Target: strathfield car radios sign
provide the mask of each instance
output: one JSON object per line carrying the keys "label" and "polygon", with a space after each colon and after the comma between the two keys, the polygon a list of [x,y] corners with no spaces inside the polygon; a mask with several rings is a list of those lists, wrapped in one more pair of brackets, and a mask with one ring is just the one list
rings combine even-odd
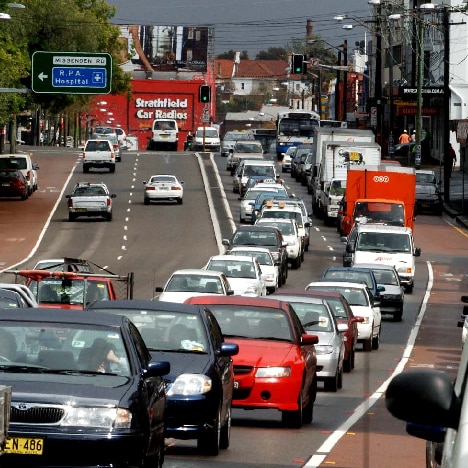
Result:
{"label": "strathfield car radios sign", "polygon": [[104,53],[70,52],[48,52],[36,51],[32,57],[32,91],[36,93],[65,94],[108,94],[111,90],[112,66],[112,58],[110,54]]}

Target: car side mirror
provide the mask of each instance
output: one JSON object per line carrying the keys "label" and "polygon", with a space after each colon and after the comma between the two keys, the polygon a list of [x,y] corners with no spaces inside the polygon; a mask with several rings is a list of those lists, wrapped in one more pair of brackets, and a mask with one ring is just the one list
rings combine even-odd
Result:
{"label": "car side mirror", "polygon": [[111,198],[115,198],[118,196],[115,194],[111,194]]}
{"label": "car side mirror", "polygon": [[156,287],[155,290],[155,292],[163,292],[163,287]]}
{"label": "car side mirror", "polygon": [[229,296],[234,295],[234,290],[230,290],[232,289],[226,291],[226,295]]}
{"label": "car side mirror", "polygon": [[414,255],[415,257],[419,257],[421,254],[421,248],[417,247],[414,250]]}
{"label": "car side mirror", "polygon": [[38,162],[37,164],[35,161],[32,165],[32,167],[34,170],[38,170],[39,168]]}

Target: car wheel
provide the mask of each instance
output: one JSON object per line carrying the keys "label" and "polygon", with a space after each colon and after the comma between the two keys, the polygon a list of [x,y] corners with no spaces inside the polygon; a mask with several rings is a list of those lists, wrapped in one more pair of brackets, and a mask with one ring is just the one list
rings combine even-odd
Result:
{"label": "car wheel", "polygon": [[399,322],[402,321],[403,309],[401,309],[393,315],[393,319],[395,322]]}
{"label": "car wheel", "polygon": [[107,213],[107,216],[106,214],[105,218],[108,222],[112,221],[112,213]]}
{"label": "car wheel", "polygon": [[379,327],[379,329],[378,334],[374,337],[372,339],[372,349],[374,350],[378,350],[380,346],[380,339],[381,327]]}
{"label": "car wheel", "polygon": [[302,387],[300,393],[298,400],[298,410],[290,410],[282,411],[282,422],[286,427],[298,429],[302,426],[303,416],[303,408]]}
{"label": "car wheel", "polygon": [[88,173],[89,171],[89,166],[87,164],[83,164],[83,173]]}
{"label": "car wheel", "polygon": [[178,199],[177,200],[178,205],[179,204],[183,204],[183,200],[184,199],[180,198]]}
{"label": "car wheel", "polygon": [[283,274],[282,285],[286,284],[287,280],[288,272],[287,266],[286,266],[283,271]]}
{"label": "car wheel", "polygon": [[338,383],[340,371],[337,367],[335,375],[332,377],[327,378],[324,382],[324,390],[328,392],[335,392],[338,390],[339,386],[339,381]]}
{"label": "car wheel", "polygon": [[231,407],[229,407],[227,417],[225,422],[222,426],[221,429],[219,447],[221,449],[228,449],[230,444],[231,424]]}
{"label": "car wheel", "polygon": [[409,294],[411,294],[413,292],[414,284],[412,283],[410,284],[405,287],[405,291]]}
{"label": "car wheel", "polygon": [[144,198],[144,205],[149,205],[150,204],[150,200],[148,198]]}
{"label": "car wheel", "polygon": [[75,220],[76,218],[74,214],[73,213],[69,213],[68,218],[68,219],[70,222]]}
{"label": "car wheel", "polygon": [[116,172],[115,171],[115,166],[113,166],[109,168],[109,172],[112,173]]}
{"label": "car wheel", "polygon": [[316,399],[317,389],[317,382],[316,375],[312,384],[309,391],[309,399],[308,403],[304,409],[303,411],[302,418],[302,423],[305,424],[310,424],[313,420],[313,416],[314,404]]}
{"label": "car wheel", "polygon": [[293,264],[293,268],[295,269],[299,269],[301,266],[302,261],[301,260],[301,256],[299,255],[295,260],[294,258]]}
{"label": "car wheel", "polygon": [[354,350],[355,349],[351,348],[347,358],[344,360],[343,365],[344,372],[349,373],[353,369],[354,365],[353,366],[354,354]]}
{"label": "car wheel", "polygon": [[367,352],[373,351],[372,350],[372,337],[369,338],[364,340],[363,343],[363,350]]}
{"label": "car wheel", "polygon": [[219,454],[220,443],[221,427],[221,416],[219,408],[218,410],[215,421],[213,421],[212,425],[202,431],[198,438],[197,445],[199,451],[207,455],[215,456]]}
{"label": "car wheel", "polygon": [[343,387],[343,368],[341,367],[338,374],[338,389],[342,389]]}

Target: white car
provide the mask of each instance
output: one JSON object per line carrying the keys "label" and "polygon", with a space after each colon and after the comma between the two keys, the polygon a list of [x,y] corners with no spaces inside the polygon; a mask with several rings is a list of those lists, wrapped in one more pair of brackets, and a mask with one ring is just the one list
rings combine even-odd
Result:
{"label": "white car", "polygon": [[149,180],[142,183],[145,184],[144,199],[144,204],[149,205],[151,201],[167,200],[171,201],[175,200],[179,204],[183,204],[183,188],[184,182],[178,180],[176,176],[172,175],[152,175]]}
{"label": "white car", "polygon": [[284,154],[283,152],[283,158],[281,164],[281,169],[283,173],[292,171],[291,170],[292,158],[292,156],[296,149],[296,147],[294,146],[289,148],[288,149]]}
{"label": "white car", "polygon": [[27,181],[28,187],[28,194],[31,195],[38,189],[38,176],[37,171],[39,168],[38,164],[32,161],[30,155],[23,153],[17,153],[15,154],[4,154],[0,155],[0,170],[7,169],[15,169],[21,171]]}
{"label": "white car", "polygon": [[113,200],[117,195],[111,194],[105,183],[100,183],[80,182],[75,185],[71,194],[67,195],[68,217],[69,221],[73,221],[77,218],[82,216],[89,217],[102,217],[108,221],[112,221],[113,207]]}
{"label": "white car", "polygon": [[357,323],[358,333],[358,342],[361,342],[365,351],[377,350],[380,345],[381,323],[381,313],[378,301],[373,300],[371,293],[365,284],[361,283],[335,282],[322,281],[320,282],[313,282],[308,284],[305,289],[308,290],[316,290],[333,291],[341,293],[347,300],[355,316],[359,316],[364,318],[363,323]]}
{"label": "white car", "polygon": [[235,247],[227,252],[228,255],[243,256],[251,256],[256,258],[260,265],[264,277],[267,290],[268,293],[273,293],[278,289],[279,269],[279,262],[274,259],[270,250],[263,247]]}
{"label": "white car", "polygon": [[0,283],[0,289],[4,289],[12,291],[20,295],[21,297],[28,306],[29,307],[39,307],[36,298],[30,289],[26,285],[17,283]]}
{"label": "white car", "polygon": [[254,297],[266,296],[266,283],[259,262],[255,257],[249,256],[215,255],[210,258],[204,269],[223,272],[227,277],[235,295]]}
{"label": "white car", "polygon": [[264,225],[278,228],[287,244],[286,248],[288,259],[294,269],[300,268],[304,255],[304,245],[296,221],[292,219],[261,218],[256,221],[255,225]]}
{"label": "white car", "polygon": [[205,295],[232,295],[233,291],[225,274],[219,271],[213,271],[202,269],[185,269],[175,271],[171,276],[164,287],[156,287],[156,292],[160,292],[159,301],[182,303],[190,297]]}

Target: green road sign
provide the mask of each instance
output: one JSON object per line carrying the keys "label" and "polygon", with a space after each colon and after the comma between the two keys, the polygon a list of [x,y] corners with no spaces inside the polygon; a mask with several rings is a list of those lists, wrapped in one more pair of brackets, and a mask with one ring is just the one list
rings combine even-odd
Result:
{"label": "green road sign", "polygon": [[65,94],[107,94],[111,92],[112,65],[112,58],[110,54],[104,53],[70,52],[48,52],[38,51],[32,55],[32,91],[36,93]]}

